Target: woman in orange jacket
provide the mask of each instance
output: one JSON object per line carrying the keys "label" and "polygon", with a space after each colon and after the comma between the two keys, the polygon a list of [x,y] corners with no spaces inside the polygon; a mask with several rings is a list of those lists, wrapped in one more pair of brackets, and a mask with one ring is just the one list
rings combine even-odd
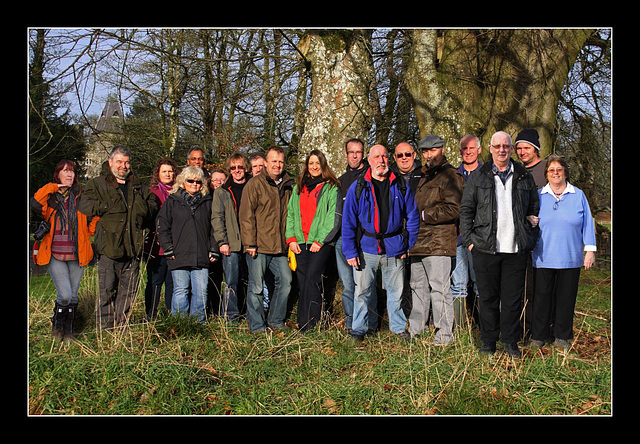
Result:
{"label": "woman in orange jacket", "polygon": [[73,323],[78,302],[78,291],[84,268],[89,263],[93,256],[90,238],[94,233],[99,217],[94,217],[89,224],[86,215],[76,209],[81,190],[77,177],[77,169],[74,162],[62,159],[56,166],[53,176],[53,182],[47,184],[38,190],[31,200],[31,207],[37,212],[50,224],[50,228],[41,240],[35,261],[37,265],[48,265],[48,270],[57,292],[54,311],[52,333],[56,338],[73,339]]}

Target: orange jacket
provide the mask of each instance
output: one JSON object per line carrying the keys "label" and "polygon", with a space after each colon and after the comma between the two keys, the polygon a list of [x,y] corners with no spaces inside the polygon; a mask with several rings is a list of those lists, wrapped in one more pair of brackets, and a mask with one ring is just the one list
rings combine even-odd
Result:
{"label": "orange jacket", "polygon": [[[37,265],[47,265],[51,258],[51,247],[55,225],[56,217],[54,213],[58,210],[48,205],[49,196],[59,191],[57,183],[49,183],[38,190],[35,194],[32,201],[32,208],[41,211],[42,218],[50,222],[51,228],[41,241],[36,259]],[[93,256],[93,250],[91,244],[90,237],[95,234],[96,226],[100,218],[94,216],[90,223],[87,222],[87,216],[79,211],[77,211],[77,220],[78,228],[77,241],[79,266],[85,266],[90,262]],[[76,206],[80,194],[79,192],[76,196]],[[78,192],[80,188],[78,185]]]}

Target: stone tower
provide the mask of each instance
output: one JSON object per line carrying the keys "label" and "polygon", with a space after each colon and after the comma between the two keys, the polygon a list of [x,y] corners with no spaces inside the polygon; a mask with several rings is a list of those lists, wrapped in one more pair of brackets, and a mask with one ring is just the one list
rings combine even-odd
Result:
{"label": "stone tower", "polygon": [[122,125],[124,121],[124,117],[121,105],[116,98],[110,95],[96,124],[95,129],[91,129],[89,136],[89,148],[85,157],[85,179],[90,179],[100,175],[103,162],[107,160],[109,154],[114,145],[113,140],[115,136],[122,133]]}

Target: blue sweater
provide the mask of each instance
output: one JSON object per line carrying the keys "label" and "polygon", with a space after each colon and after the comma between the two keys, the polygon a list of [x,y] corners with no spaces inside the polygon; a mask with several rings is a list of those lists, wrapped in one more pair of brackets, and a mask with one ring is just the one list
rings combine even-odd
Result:
{"label": "blue sweater", "polygon": [[596,247],[595,230],[593,219],[586,197],[582,191],[568,183],[565,191],[558,202],[548,185],[539,190],[540,204],[539,220],[540,236],[532,253],[533,266],[537,268],[551,268],[555,269],[574,268],[580,268],[583,264],[583,250],[590,251],[595,251]]}

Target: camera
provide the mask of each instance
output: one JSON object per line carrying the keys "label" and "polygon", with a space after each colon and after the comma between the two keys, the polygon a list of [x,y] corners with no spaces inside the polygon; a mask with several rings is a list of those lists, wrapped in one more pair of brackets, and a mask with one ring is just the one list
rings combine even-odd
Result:
{"label": "camera", "polygon": [[49,232],[51,227],[49,223],[45,221],[41,221],[37,229],[34,233],[34,240],[39,241]]}

